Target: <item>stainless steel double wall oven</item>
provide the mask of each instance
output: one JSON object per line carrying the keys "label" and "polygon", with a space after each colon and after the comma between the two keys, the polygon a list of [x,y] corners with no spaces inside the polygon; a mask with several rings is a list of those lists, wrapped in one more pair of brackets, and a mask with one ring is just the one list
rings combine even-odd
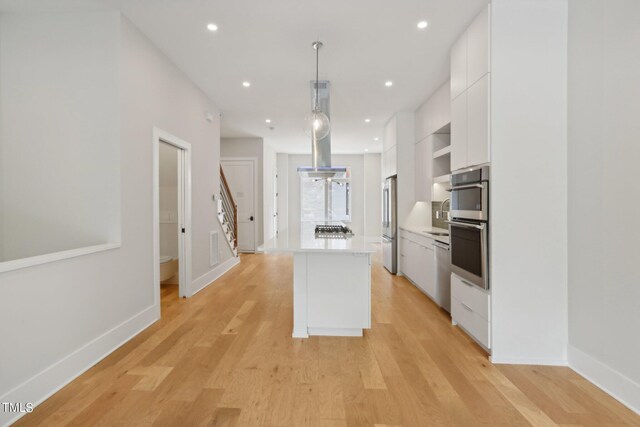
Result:
{"label": "stainless steel double wall oven", "polygon": [[489,289],[489,191],[489,166],[470,168],[452,173],[451,180],[451,220],[449,224],[450,233],[451,271],[466,281],[483,289]]}

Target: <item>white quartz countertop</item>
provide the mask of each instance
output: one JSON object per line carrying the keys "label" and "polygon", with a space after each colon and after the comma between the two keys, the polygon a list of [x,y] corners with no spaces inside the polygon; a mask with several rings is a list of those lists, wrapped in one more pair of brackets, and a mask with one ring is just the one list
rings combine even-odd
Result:
{"label": "white quartz countertop", "polygon": [[438,236],[430,233],[439,233],[444,232],[448,233],[448,230],[434,227],[426,226],[401,226],[400,229],[409,232],[427,237],[448,245],[450,241],[449,236]]}
{"label": "white quartz countertop", "polygon": [[315,223],[305,222],[295,229],[280,230],[277,237],[269,240],[257,249],[260,252],[290,252],[349,253],[374,253],[376,250],[371,243],[373,239],[358,235],[342,238],[315,237]]}

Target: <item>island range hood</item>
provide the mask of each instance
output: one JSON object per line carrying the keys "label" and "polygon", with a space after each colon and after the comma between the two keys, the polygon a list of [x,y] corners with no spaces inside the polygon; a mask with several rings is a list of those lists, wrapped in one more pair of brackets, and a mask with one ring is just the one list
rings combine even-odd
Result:
{"label": "island range hood", "polygon": [[[331,131],[327,136],[321,139],[315,140],[312,136],[312,162],[311,166],[301,166],[296,169],[301,176],[318,179],[322,179],[333,178],[337,179],[346,177],[347,169],[346,167],[331,166]],[[310,81],[312,97],[312,105],[317,107],[330,118],[330,81]],[[316,103],[316,95],[318,99]]]}

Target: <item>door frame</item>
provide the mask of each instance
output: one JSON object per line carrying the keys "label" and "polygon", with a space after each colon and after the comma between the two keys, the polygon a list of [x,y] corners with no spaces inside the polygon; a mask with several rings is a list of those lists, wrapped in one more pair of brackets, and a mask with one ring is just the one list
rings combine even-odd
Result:
{"label": "door frame", "polygon": [[[254,222],[254,238],[253,253],[257,252],[258,242],[258,229],[257,225],[258,211],[258,167],[257,169],[258,161],[258,157],[247,157],[235,156],[233,157],[221,157],[220,160],[221,166],[224,161],[249,161],[253,162],[254,180],[254,218],[256,219]],[[264,212],[260,212],[260,217],[263,222],[263,228],[264,226]]]}
{"label": "door frame", "polygon": [[153,148],[153,252],[154,302],[157,307],[159,317],[160,305],[160,247],[159,193],[159,155],[160,143],[166,143],[178,149],[178,224],[180,228],[184,228],[185,232],[179,233],[179,297],[192,297],[191,283],[192,277],[192,227],[191,204],[191,144],[169,133],[154,127],[152,144]]}

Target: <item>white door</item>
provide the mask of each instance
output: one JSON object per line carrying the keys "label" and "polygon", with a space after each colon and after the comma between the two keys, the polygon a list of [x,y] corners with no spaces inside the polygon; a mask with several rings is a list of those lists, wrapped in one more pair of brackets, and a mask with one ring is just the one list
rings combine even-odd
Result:
{"label": "white door", "polygon": [[251,159],[243,160],[222,159],[221,163],[234,200],[238,207],[238,250],[241,252],[255,252],[256,248],[256,224],[255,217],[256,213],[255,206],[256,202],[255,197],[256,192],[255,185],[255,160]]}

